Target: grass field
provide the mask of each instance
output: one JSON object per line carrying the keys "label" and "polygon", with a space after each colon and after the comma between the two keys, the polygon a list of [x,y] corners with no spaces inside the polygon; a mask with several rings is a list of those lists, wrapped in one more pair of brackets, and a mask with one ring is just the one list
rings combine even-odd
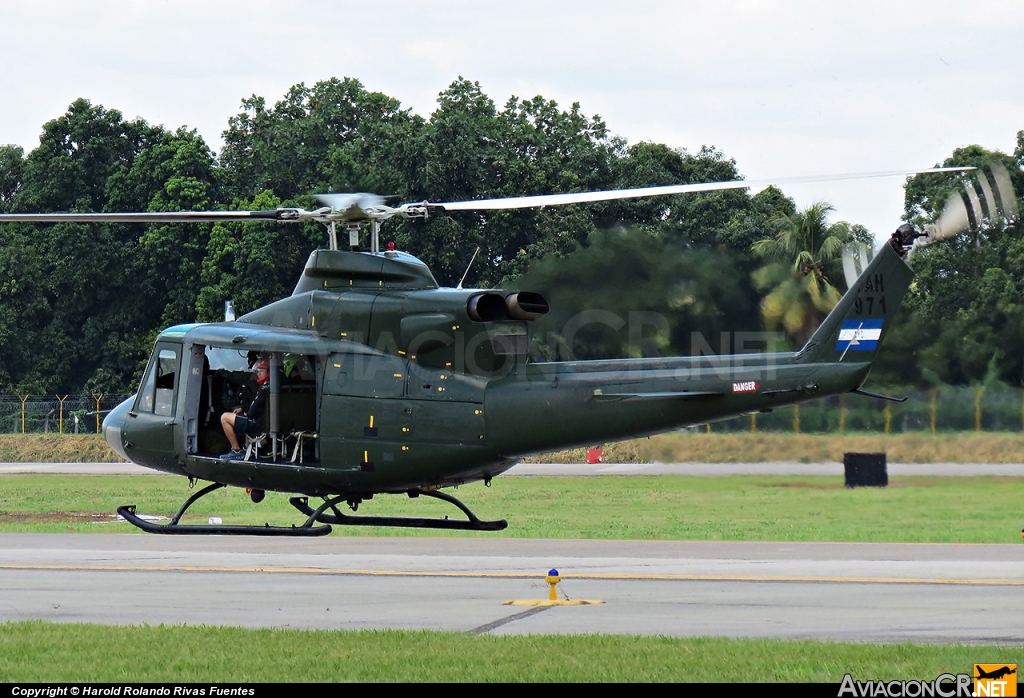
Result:
{"label": "grass field", "polygon": [[[995,432],[871,434],[726,433],[690,431],[658,435],[650,438],[603,445],[605,463],[650,462],[760,462],[765,461],[842,462],[844,452],[887,452],[889,462],[914,463],[947,462],[972,463],[1024,463],[1024,433]],[[99,435],[70,435],[0,434],[0,462],[116,462],[121,460]],[[531,456],[527,462],[584,463],[586,448]]]}
{"label": "grass field", "polygon": [[[844,488],[841,477],[775,476],[686,477],[682,476],[496,478],[489,489],[478,483],[457,489],[457,494],[483,519],[507,518],[511,525],[499,536],[531,538],[1010,543],[1019,542],[1023,522],[1024,478],[990,477],[892,477],[888,488]],[[118,504],[137,504],[139,513],[172,515],[189,494],[186,478],[162,476],[7,475],[0,477],[0,531],[69,532],[135,532],[127,523],[109,521]],[[268,493],[265,501],[255,506],[241,488],[224,488],[205,497],[195,504],[182,522],[205,522],[210,515],[221,517],[225,524],[297,525],[303,518],[288,504],[286,495]],[[359,514],[423,516],[457,515],[453,507],[433,500],[380,494],[360,507]],[[407,535],[495,537],[494,533],[427,531],[365,527],[335,527],[335,535]]]}
{"label": "grass field", "polygon": [[970,673],[974,662],[1020,662],[1020,648],[952,645],[890,645],[788,641],[616,636],[481,636],[421,631],[311,631],[206,627],[112,627],[92,625],[58,625],[34,621],[0,625],[0,682],[339,682],[343,681],[454,682],[821,682],[840,683],[847,672],[856,680],[881,679],[933,680],[941,673]]}
{"label": "grass field", "polygon": [[[482,636],[420,631],[313,631],[203,627],[117,627],[29,622],[0,624],[0,682],[279,682],[395,681],[408,682],[500,681],[533,682],[840,682],[845,672],[862,681],[873,679],[932,680],[941,673],[968,673],[975,662],[1024,662],[1024,648],[950,645],[873,644],[620,636]],[[511,524],[501,537],[545,538],[1020,543],[1024,478],[892,477],[888,488],[845,489],[841,477],[764,476],[760,477],[607,476],[584,478],[496,478],[489,489],[475,483],[456,492],[482,518],[507,518]],[[119,504],[137,504],[140,512],[172,514],[189,493],[185,478],[161,476],[0,475],[0,531],[135,532],[128,524],[109,521]],[[205,522],[208,515],[220,516],[226,524],[292,524],[301,520],[282,494],[268,493],[266,501],[254,506],[243,490],[228,487],[199,500],[186,520]],[[433,500],[381,495],[360,507],[359,514],[450,515],[453,510]],[[336,527],[334,535],[411,535],[492,537],[496,534]],[[727,444],[713,435],[681,435],[682,443],[702,443]]]}

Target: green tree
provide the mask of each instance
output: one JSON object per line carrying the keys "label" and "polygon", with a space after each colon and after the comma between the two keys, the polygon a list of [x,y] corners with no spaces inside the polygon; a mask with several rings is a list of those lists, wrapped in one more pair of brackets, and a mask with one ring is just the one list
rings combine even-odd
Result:
{"label": "green tree", "polygon": [[[310,238],[309,232],[319,233],[318,227],[309,228],[295,224],[226,222],[213,225],[201,272],[202,287],[197,297],[197,313],[200,321],[214,322],[223,320],[224,301],[233,299],[237,315],[244,314],[290,294],[310,253],[322,240]],[[238,207],[245,209],[275,209],[283,203],[269,191],[262,193],[250,201],[238,201]]]}
{"label": "green tree", "polygon": [[[0,209],[14,211],[147,211],[316,205],[311,194],[333,191],[373,191],[404,201],[452,201],[738,178],[737,164],[710,146],[693,153],[646,142],[627,148],[597,116],[586,116],[577,103],[566,109],[543,97],[511,98],[499,109],[475,82],[460,78],[441,93],[429,120],[413,114],[394,99],[347,78],[293,86],[273,107],[258,95],[242,101],[242,111],[229,120],[219,164],[196,133],[182,128],[172,133],[80,99],[45,127],[40,146],[27,155],[13,145],[0,148]],[[220,320],[224,299],[234,298],[239,313],[251,310],[289,293],[311,249],[323,245],[324,229],[318,224],[233,223],[218,225],[3,225],[0,230],[0,380],[37,392],[125,389],[148,353],[155,333],[162,327],[188,320]],[[742,190],[642,201],[433,216],[426,220],[391,219],[383,226],[382,235],[425,260],[442,284],[455,285],[478,245],[482,249],[465,285],[494,286],[534,271],[574,284],[554,268],[554,258],[567,257],[569,268],[589,279],[636,277],[648,283],[637,294],[609,287],[574,297],[568,288],[570,308],[590,297],[626,312],[618,297],[671,319],[644,348],[686,350],[691,327],[716,329],[713,312],[729,315],[728,326],[749,329],[755,308],[749,245],[768,234],[774,216],[793,213],[792,201],[771,188],[752,197]],[[619,343],[583,334],[586,356],[636,351]],[[611,250],[624,261],[611,273],[604,269]],[[705,293],[722,295],[718,306]]]}
{"label": "green tree", "polygon": [[[104,367],[106,376],[132,376],[139,358],[138,332],[147,324],[147,298],[139,299],[137,279],[145,273],[138,260],[137,229],[131,226],[59,224],[7,226],[15,257],[33,261],[13,269],[0,305],[15,309],[16,322],[8,327],[7,340],[0,348],[12,380],[21,390],[34,393],[71,392]],[[138,120],[125,122],[120,113],[77,99],[64,115],[44,125],[40,145],[23,160],[20,185],[10,203],[11,211],[104,211],[107,202],[106,185],[110,176],[129,167],[135,156],[159,131]],[[123,387],[128,379],[112,378],[114,382],[99,388]]]}
{"label": "green tree", "polygon": [[[221,171],[217,169],[212,153],[198,133],[180,128],[174,133],[164,132],[136,156],[129,169],[116,172],[107,181],[108,209],[121,211],[153,211],[208,210],[216,207]],[[152,224],[143,229],[139,241],[147,271],[140,283],[146,284],[146,294],[163,302],[163,311],[159,319],[160,327],[196,320],[196,301],[201,282],[200,274],[210,235],[210,224]]]}
{"label": "green tree", "polygon": [[0,212],[7,211],[21,185],[24,152],[22,148],[14,145],[2,145],[0,149]]}
{"label": "green tree", "polygon": [[103,211],[107,200],[106,184],[109,177],[128,168],[135,157],[146,145],[158,138],[161,128],[148,126],[143,120],[125,121],[117,110],[109,110],[79,98],[70,105],[66,114],[44,125],[39,147],[30,153],[24,162],[22,187],[12,210],[25,211]]}
{"label": "green tree", "polygon": [[[413,189],[414,197],[439,202],[554,193],[605,188],[611,183],[611,163],[616,149],[599,117],[585,117],[577,103],[565,111],[551,100],[510,98],[501,111],[475,82],[460,78],[439,95],[438,106],[423,130],[427,166],[423,178],[423,189]],[[461,277],[477,245],[482,249],[466,281],[470,285],[492,286],[523,273],[530,261],[551,253],[568,253],[595,228],[592,207],[568,207],[454,214],[426,221],[398,222],[388,229],[400,245],[424,259],[441,284],[453,284]]]}
{"label": "green tree", "polygon": [[[82,391],[118,392],[126,390],[151,348],[151,339],[172,294],[181,293],[168,259],[154,254],[140,241],[148,233],[144,225],[84,224],[61,223],[41,225],[7,224],[0,233],[4,251],[5,276],[0,295],[0,354],[7,378],[21,390],[37,394]],[[40,146],[23,159],[20,182],[8,206],[13,211],[93,211],[159,209],[162,198],[179,191],[178,199],[163,201],[168,208],[183,204],[195,178],[187,160],[160,153],[175,137],[140,120],[125,121],[118,112],[77,99],[64,115],[44,125]],[[189,254],[185,245],[176,255]],[[212,163],[207,156],[207,177]]]}
{"label": "green tree", "polygon": [[409,176],[422,168],[418,136],[424,120],[400,106],[400,102],[381,93],[367,91],[358,80],[332,78],[309,87],[301,83],[292,87],[282,100],[269,109],[263,97],[253,96],[242,101],[242,112],[230,119],[220,163],[228,170],[227,193],[233,198],[250,200],[265,190],[285,201],[331,191],[354,192],[364,191],[405,196],[410,191]]}
{"label": "green tree", "polygon": [[[604,206],[600,222],[603,227],[616,224],[640,228],[665,239],[712,247],[724,245],[721,234],[738,211],[750,207],[749,196],[742,189],[612,202]],[[629,147],[615,163],[615,188],[640,188],[665,185],[733,180],[741,178],[734,161],[712,147],[704,146],[694,155],[683,149],[673,149],[661,144],[642,142]]]}
{"label": "green tree", "polygon": [[730,352],[731,339],[722,332],[757,328],[756,304],[737,273],[732,256],[726,252],[687,247],[675,242],[666,243],[641,230],[596,230],[579,249],[566,257],[550,256],[538,262],[516,283],[516,287],[542,293],[549,301],[552,311],[538,322],[534,350],[543,359],[586,359],[687,354],[691,352]]}
{"label": "green tree", "polygon": [[853,239],[849,224],[843,223],[829,224],[828,216],[833,210],[828,203],[816,203],[802,211],[776,219],[778,230],[774,236],[755,242],[752,247],[753,252],[767,263],[753,275],[756,286],[767,293],[761,303],[761,310],[767,330],[782,329],[799,347],[804,344],[841,296],[836,286],[843,247]]}

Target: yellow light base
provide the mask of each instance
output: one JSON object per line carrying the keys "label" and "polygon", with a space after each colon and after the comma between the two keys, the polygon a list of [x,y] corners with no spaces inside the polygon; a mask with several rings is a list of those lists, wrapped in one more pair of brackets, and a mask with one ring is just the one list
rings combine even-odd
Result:
{"label": "yellow light base", "polygon": [[603,604],[604,600],[589,600],[581,599],[565,600],[537,599],[529,600],[514,600],[506,601],[503,605],[542,607],[555,606],[567,606]]}

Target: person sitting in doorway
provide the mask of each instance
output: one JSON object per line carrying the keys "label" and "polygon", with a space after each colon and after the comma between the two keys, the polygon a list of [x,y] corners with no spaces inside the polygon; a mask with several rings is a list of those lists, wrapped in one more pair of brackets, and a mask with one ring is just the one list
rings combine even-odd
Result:
{"label": "person sitting in doorway", "polygon": [[245,456],[242,446],[245,436],[255,436],[263,432],[262,425],[262,417],[269,395],[270,366],[266,359],[259,359],[254,366],[257,384],[259,388],[255,397],[247,409],[237,408],[230,412],[223,413],[221,417],[222,428],[231,446],[231,450],[220,458],[226,460],[242,460]]}

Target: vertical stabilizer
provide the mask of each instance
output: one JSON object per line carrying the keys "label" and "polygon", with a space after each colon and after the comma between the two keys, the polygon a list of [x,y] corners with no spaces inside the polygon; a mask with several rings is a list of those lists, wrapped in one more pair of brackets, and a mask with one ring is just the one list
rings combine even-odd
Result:
{"label": "vertical stabilizer", "polygon": [[837,361],[871,361],[890,327],[914,275],[904,260],[905,250],[894,235],[875,256],[798,354],[797,361],[804,362]]}

